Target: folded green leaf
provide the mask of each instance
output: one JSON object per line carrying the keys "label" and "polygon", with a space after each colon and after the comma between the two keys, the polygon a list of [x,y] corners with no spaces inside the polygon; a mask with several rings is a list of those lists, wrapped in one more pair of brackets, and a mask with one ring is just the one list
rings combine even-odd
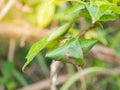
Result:
{"label": "folded green leaf", "polygon": [[64,45],[59,47],[52,51],[46,54],[46,57],[52,59],[61,61],[65,62],[69,62],[77,65],[82,66],[84,65],[83,58],[83,54],[81,46],[78,39],[73,38],[69,40],[64,44]]}
{"label": "folded green leaf", "polygon": [[79,41],[81,45],[83,52],[85,55],[95,44],[99,41],[96,39],[87,39],[81,38],[83,39],[79,39]]}

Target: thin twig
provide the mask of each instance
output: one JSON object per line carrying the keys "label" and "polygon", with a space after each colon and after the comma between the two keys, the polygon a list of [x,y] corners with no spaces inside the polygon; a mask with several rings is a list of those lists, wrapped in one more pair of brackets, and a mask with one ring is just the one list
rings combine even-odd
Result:
{"label": "thin twig", "polygon": [[[33,84],[26,87],[20,88],[22,89],[16,89],[19,90],[44,90],[49,88],[50,86],[49,81],[50,83],[50,79],[45,79],[47,80],[43,80]],[[58,77],[59,85],[64,83],[69,77],[69,75],[63,75]]]}
{"label": "thin twig", "polygon": [[81,32],[78,36],[78,38],[80,38],[84,36],[84,34],[90,30],[94,29],[100,25],[98,23],[94,23],[94,24],[85,30],[81,30],[84,32]]}
{"label": "thin twig", "polygon": [[114,50],[111,49],[107,47],[99,45],[95,45],[90,51],[89,55],[95,58],[97,58],[101,60],[103,60],[109,63],[113,64],[120,65],[120,58],[116,56]]}
{"label": "thin twig", "polygon": [[8,59],[9,61],[13,61],[14,57],[15,51],[16,42],[15,39],[10,39],[9,44]]}
{"label": "thin twig", "polygon": [[42,30],[33,26],[30,24],[29,23],[27,27],[23,25],[17,26],[19,25],[15,25],[18,23],[12,24],[14,23],[0,23],[0,36],[7,38],[14,38],[20,40],[25,38],[26,40],[30,42],[30,41],[34,41],[39,40],[52,32],[53,32],[53,30],[49,30],[45,29]]}
{"label": "thin twig", "polygon": [[[51,78],[50,76],[51,80],[51,90],[56,90],[56,86],[58,82],[59,82],[57,77],[62,65],[62,62],[58,61],[54,61],[53,59],[50,69],[50,72],[51,76],[50,74]],[[65,43],[67,39],[65,40],[60,42],[59,46],[61,46]]]}
{"label": "thin twig", "polygon": [[0,13],[0,19],[1,21],[8,12],[14,4],[15,4],[16,0],[9,0],[9,1],[5,7],[4,7]]}
{"label": "thin twig", "polygon": [[79,28],[81,29],[79,30],[84,30],[86,24],[84,18],[85,17],[80,17],[82,18],[78,19],[80,23]]}

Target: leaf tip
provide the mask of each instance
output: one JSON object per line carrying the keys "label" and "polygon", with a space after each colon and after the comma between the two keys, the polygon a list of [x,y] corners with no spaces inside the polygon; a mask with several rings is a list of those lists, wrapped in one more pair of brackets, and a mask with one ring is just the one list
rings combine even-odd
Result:
{"label": "leaf tip", "polygon": [[22,72],[25,72],[25,69],[23,65],[22,70]]}
{"label": "leaf tip", "polygon": [[[22,69],[23,73],[24,72],[26,67],[27,67],[29,63],[28,61],[28,59],[23,66]],[[27,57],[25,58],[27,59]]]}

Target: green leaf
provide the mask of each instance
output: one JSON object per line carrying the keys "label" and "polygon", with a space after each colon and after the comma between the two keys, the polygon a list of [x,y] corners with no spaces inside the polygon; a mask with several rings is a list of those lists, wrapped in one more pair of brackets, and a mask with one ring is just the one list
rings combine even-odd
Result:
{"label": "green leaf", "polygon": [[119,14],[120,14],[120,6],[112,5],[111,9],[114,13]]}
{"label": "green leaf", "polygon": [[113,4],[114,3],[116,4],[120,2],[120,0],[113,0]]}
{"label": "green leaf", "polygon": [[79,41],[81,45],[83,52],[85,55],[95,44],[99,41],[96,39],[87,39],[81,38],[83,39],[79,39]]}
{"label": "green leaf", "polygon": [[17,85],[17,83],[13,80],[8,81],[6,84],[5,82],[7,89],[8,90],[15,90],[15,89]]}
{"label": "green leaf", "polygon": [[48,41],[49,42],[50,42],[65,34],[67,33],[70,28],[72,24],[73,23],[66,23],[66,24],[62,26],[56,30],[49,36]]}
{"label": "green leaf", "polygon": [[13,63],[11,62],[5,62],[2,67],[2,73],[5,77],[7,79],[11,78],[13,76],[15,68]]}
{"label": "green leaf", "polygon": [[97,6],[107,5],[111,5],[113,3],[111,3],[107,0],[90,0],[90,6],[94,5]]}
{"label": "green leaf", "polygon": [[27,61],[24,65],[22,69],[24,72],[24,70],[26,67],[38,53],[44,48],[45,48],[45,47],[48,43],[47,39],[49,38],[47,37],[44,38],[36,43],[32,45],[32,46],[29,51],[26,57]]}
{"label": "green leaf", "polygon": [[117,14],[112,13],[112,14],[103,15],[99,20],[100,21],[104,21],[105,22],[109,21],[113,21],[119,18],[119,15]]}
{"label": "green leaf", "polygon": [[79,3],[75,5],[70,9],[66,12],[66,15],[75,14],[75,13],[80,11],[80,10],[85,8],[85,5],[81,3]]}
{"label": "green leaf", "polygon": [[76,2],[84,4],[84,1],[78,0],[66,0],[69,1]]}
{"label": "green leaf", "polygon": [[107,10],[111,9],[110,8],[110,6],[108,5],[94,6],[90,6],[89,2],[88,4],[87,2],[86,7],[92,19],[92,23],[94,23],[99,20],[99,18],[105,14]]}
{"label": "green leaf", "polygon": [[64,45],[59,47],[52,51],[46,54],[46,57],[52,59],[61,61],[66,62],[72,63],[77,65],[82,66],[84,65],[83,58],[83,54],[81,46],[78,39],[73,38],[69,40],[64,44]]}

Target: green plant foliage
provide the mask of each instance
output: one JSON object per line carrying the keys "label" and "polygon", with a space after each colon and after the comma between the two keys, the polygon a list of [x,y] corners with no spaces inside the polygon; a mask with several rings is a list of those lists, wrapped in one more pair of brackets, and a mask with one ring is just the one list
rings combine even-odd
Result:
{"label": "green plant foliage", "polygon": [[0,84],[4,84],[5,81],[4,80],[1,76],[0,78]]}
{"label": "green plant foliage", "polygon": [[111,3],[107,0],[90,0],[90,5],[92,6],[93,5],[97,6],[106,5],[111,5],[113,3]]}
{"label": "green plant foliage", "polygon": [[[77,0],[69,0],[71,1],[80,2],[74,6],[69,10],[68,11],[69,14],[71,14],[75,12],[80,12],[80,15],[84,12],[79,10],[84,9],[85,9],[85,6],[88,11],[91,17],[92,21],[92,23],[95,23],[97,21],[109,21],[107,20],[111,21],[109,20],[114,20],[118,18],[120,16],[117,14],[120,14],[120,6],[119,6],[116,4],[120,1],[115,1],[111,2],[107,0],[90,0],[90,2],[88,1],[89,2],[84,2]],[[85,17],[84,14],[83,17]],[[106,20],[103,19],[107,18],[106,19]],[[101,17],[102,17],[102,20],[101,19]],[[103,18],[102,16],[104,16]]]}
{"label": "green plant foliage", "polygon": [[47,65],[46,64],[45,58],[43,56],[41,52],[36,56],[36,58],[41,69],[45,76],[48,77],[49,75],[49,70]]}
{"label": "green plant foliage", "polygon": [[21,85],[25,87],[26,86],[28,86],[28,83],[22,75],[21,73],[16,70],[15,69],[14,74],[15,78],[19,81],[17,82],[20,82]]}
{"label": "green plant foliage", "polygon": [[16,86],[16,85],[15,81],[8,81],[6,85],[7,89],[8,90],[14,90]]}
{"label": "green plant foliage", "polygon": [[67,23],[65,24],[56,30],[49,36],[48,41],[49,42],[50,42],[65,34],[67,33],[70,28],[72,24],[73,23]]}
{"label": "green plant foliage", "polygon": [[45,37],[45,38],[34,44],[33,45],[29,51],[26,57],[27,61],[24,65],[22,69],[24,72],[25,67],[29,64],[38,53],[48,44],[48,40],[47,42],[48,37]]}
{"label": "green plant foliage", "polygon": [[99,20],[101,16],[103,16],[110,7],[109,5],[102,5],[98,7],[96,6],[90,6],[89,2],[88,4],[87,2],[86,7],[92,19],[92,23],[94,23]]}
{"label": "green plant foliage", "polygon": [[11,62],[7,62],[3,64],[2,73],[6,79],[11,78],[13,75],[13,73],[15,69],[14,64]]}
{"label": "green plant foliage", "polygon": [[78,39],[73,38],[69,40],[62,46],[46,54],[46,57],[50,58],[54,60],[59,60],[64,62],[68,62],[79,65],[79,66],[83,66],[84,65],[83,60],[83,55],[81,46]]}
{"label": "green plant foliage", "polygon": [[37,54],[50,43],[59,37],[63,35],[69,30],[72,25],[73,21],[72,21],[68,23],[67,23],[64,25],[60,27],[51,34],[52,35],[47,36],[41,40],[34,44],[33,44],[26,57],[27,61],[24,65],[22,69],[23,70],[24,70],[26,66],[30,63]]}
{"label": "green plant foliage", "polygon": [[0,84],[4,84],[6,86],[7,90],[14,90],[16,86],[16,84],[14,80],[13,81],[13,77],[15,69],[14,63],[10,62],[5,62],[7,63],[3,63],[2,66],[2,76],[3,74],[2,79],[0,76]]}
{"label": "green plant foliage", "polygon": [[80,12],[80,10],[85,8],[85,5],[81,3],[77,3],[79,4],[74,5],[71,9],[66,12],[66,15],[73,14],[77,13],[75,12]]}
{"label": "green plant foliage", "polygon": [[107,22],[108,21],[113,21],[119,18],[119,15],[117,14],[112,13],[112,14],[103,15],[102,18],[101,16],[99,21]]}
{"label": "green plant foliage", "polygon": [[65,62],[69,62],[74,64],[74,63],[69,61],[69,60],[73,59],[75,63],[76,65],[83,66],[83,52],[84,54],[87,53],[97,42],[97,40],[95,39],[77,39],[73,38],[69,40],[64,44],[64,45],[53,50],[46,54],[46,57],[54,60],[57,60]]}
{"label": "green plant foliage", "polygon": [[[85,19],[89,19],[91,23],[89,24],[93,24],[96,22],[105,22],[109,21],[114,20],[120,17],[120,6],[118,6],[119,0],[86,0],[88,1],[82,0],[66,0],[68,1],[75,2],[77,3],[72,3],[73,6],[67,11],[66,12],[64,16],[64,18],[66,14],[69,18],[68,22],[64,24],[64,25],[60,27],[51,34],[47,36],[38,42],[33,45],[28,53],[26,57],[27,59],[27,61],[23,67],[23,71],[25,68],[39,52],[43,49],[47,47],[47,48],[51,48],[48,46],[59,46],[59,42],[65,38],[62,37],[66,34],[67,34],[73,23],[75,23],[76,19],[77,19],[80,17],[84,17]],[[67,60],[71,60],[75,62],[73,63],[82,66],[83,64],[83,54],[86,54],[97,42],[97,40],[93,39],[89,39],[89,40],[81,38],[79,39],[78,40],[77,36],[73,36],[75,37],[67,41],[64,45],[57,48],[53,48],[52,47],[51,52],[47,53],[46,57],[57,60],[65,62],[72,62]],[[90,37],[95,37],[105,44],[106,46],[107,42],[106,39],[102,37],[98,37],[96,34],[96,36],[92,36]],[[51,3],[49,1],[49,4],[55,3],[57,6],[59,2],[59,1],[52,0]],[[84,36],[87,35],[86,33],[90,34],[89,29],[85,34]],[[97,32],[95,31],[93,31],[94,32],[92,35],[96,33]],[[45,7],[48,8],[50,7]],[[48,22],[47,25],[49,24]],[[42,22],[41,24],[43,24]],[[43,20],[44,22],[44,19]],[[58,40],[59,39],[61,40]]]}
{"label": "green plant foliage", "polygon": [[114,2],[112,3],[118,4],[116,3],[120,2],[120,0],[111,0]]}
{"label": "green plant foliage", "polygon": [[120,14],[120,6],[113,5],[111,8],[112,11],[116,14]]}
{"label": "green plant foliage", "polygon": [[[20,0],[12,4],[4,13],[6,6],[10,4],[12,0],[2,0],[0,8],[1,13],[0,18],[1,18],[0,27],[0,90],[3,88],[6,90],[23,90],[27,88],[31,84],[39,80],[42,82],[41,80],[48,78],[54,79],[54,74],[59,74],[60,67],[56,67],[56,71],[53,75],[51,70],[55,68],[51,66],[55,63],[53,61],[63,62],[65,66],[64,70],[60,71],[60,77],[65,74],[65,79],[68,74],[71,78],[61,85],[55,85],[56,90],[74,90],[78,89],[83,90],[120,90],[120,76],[114,78],[115,74],[119,74],[119,70],[120,48],[120,0]],[[31,63],[31,66],[26,70],[26,74],[21,72],[21,64],[24,63],[25,55],[26,57],[26,61],[22,69],[23,70]],[[39,41],[33,44],[31,48],[30,47],[31,43],[39,39]],[[50,89],[51,87],[44,87],[41,89]],[[27,42],[24,48],[18,46],[24,46],[25,42]],[[32,60],[38,60],[32,63]],[[15,40],[12,42],[11,38]],[[7,59],[12,58],[11,61]],[[99,50],[103,48],[105,50]],[[95,77],[94,74],[98,74]],[[108,76],[110,75],[112,74],[112,77]],[[29,53],[26,55],[27,51]],[[60,78],[55,78],[58,80]],[[8,56],[11,54],[11,57]],[[9,32],[12,30],[13,32]],[[51,33],[49,32],[54,31]]]}

